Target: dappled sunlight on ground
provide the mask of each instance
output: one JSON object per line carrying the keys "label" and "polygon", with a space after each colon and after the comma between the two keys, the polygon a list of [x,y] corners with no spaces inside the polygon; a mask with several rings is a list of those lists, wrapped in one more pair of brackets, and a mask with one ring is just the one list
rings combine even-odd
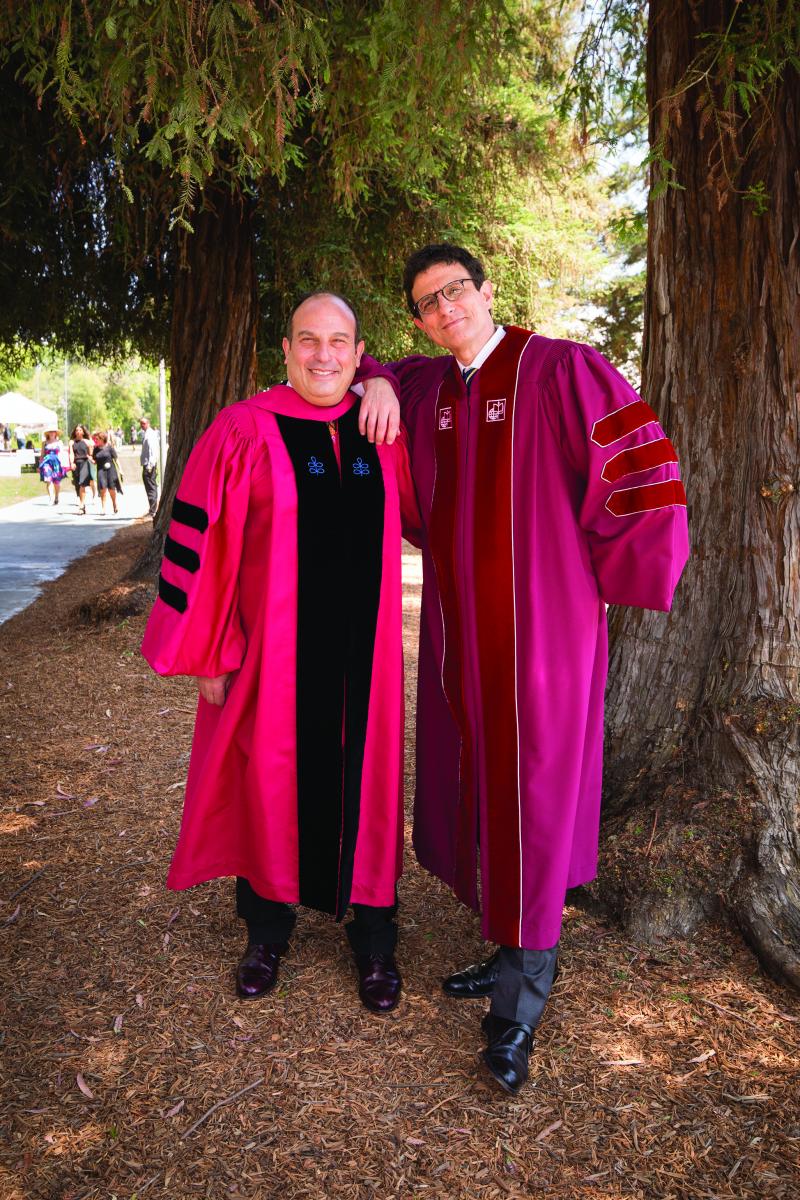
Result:
{"label": "dappled sunlight on ground", "polygon": [[35,828],[37,823],[35,818],[21,814],[11,814],[7,813],[0,816],[0,834],[15,834],[30,829]]}
{"label": "dappled sunlight on ground", "polygon": [[79,1128],[66,1130],[56,1127],[43,1134],[41,1140],[47,1148],[40,1151],[43,1155],[66,1158],[81,1157],[100,1147],[109,1138],[109,1131],[93,1122],[88,1122]]}

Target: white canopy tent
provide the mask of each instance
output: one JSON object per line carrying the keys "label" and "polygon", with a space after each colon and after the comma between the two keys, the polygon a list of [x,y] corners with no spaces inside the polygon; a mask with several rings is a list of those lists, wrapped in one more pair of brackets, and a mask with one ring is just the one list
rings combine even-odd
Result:
{"label": "white canopy tent", "polygon": [[13,392],[8,392],[0,396],[0,422],[6,426],[19,427],[26,431],[39,430],[55,430],[59,428],[58,418],[55,412],[32,400],[19,393]]}

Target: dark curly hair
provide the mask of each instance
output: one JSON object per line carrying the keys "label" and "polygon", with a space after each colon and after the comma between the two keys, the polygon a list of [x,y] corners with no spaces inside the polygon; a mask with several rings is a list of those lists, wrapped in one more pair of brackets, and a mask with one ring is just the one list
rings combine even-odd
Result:
{"label": "dark curly hair", "polygon": [[407,304],[412,315],[417,315],[412,293],[413,284],[417,276],[431,267],[441,263],[447,264],[452,263],[461,265],[472,280],[477,290],[481,287],[486,278],[482,262],[464,248],[447,242],[427,245],[413,252],[406,261],[403,277],[403,288]]}

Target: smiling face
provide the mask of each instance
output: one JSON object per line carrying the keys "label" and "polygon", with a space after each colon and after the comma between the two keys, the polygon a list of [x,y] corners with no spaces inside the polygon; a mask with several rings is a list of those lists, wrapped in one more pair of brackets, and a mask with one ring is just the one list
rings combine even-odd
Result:
{"label": "smiling face", "polygon": [[333,407],[342,399],[350,386],[364,349],[363,341],[356,342],[356,326],[355,317],[346,304],[334,296],[316,295],[303,302],[294,313],[291,340],[284,338],[282,343],[289,383],[307,402],[322,407]]}
{"label": "smiling face", "polygon": [[[495,327],[491,312],[492,286],[488,279],[477,289],[471,280],[464,285],[464,292],[455,300],[448,302],[440,292],[437,298],[437,308],[431,313],[414,319],[414,324],[435,343],[449,351],[467,366],[486,342],[492,337]],[[414,302],[424,296],[438,291],[452,281],[463,278],[467,273],[460,262],[436,264],[417,275],[411,288]]]}

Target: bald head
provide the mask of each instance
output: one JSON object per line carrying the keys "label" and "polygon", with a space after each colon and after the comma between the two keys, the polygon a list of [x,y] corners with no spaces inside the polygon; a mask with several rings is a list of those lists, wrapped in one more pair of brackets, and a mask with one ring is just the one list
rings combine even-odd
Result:
{"label": "bald head", "polygon": [[295,301],[287,317],[285,332],[286,337],[290,342],[293,336],[294,320],[295,315],[299,308],[310,300],[322,297],[337,300],[349,311],[355,324],[354,338],[357,343],[361,338],[360,323],[359,318],[351,302],[345,297],[339,293],[326,290],[314,290],[300,295]]}
{"label": "bald head", "polygon": [[307,402],[322,407],[332,407],[339,403],[349,388],[363,352],[364,344],[359,338],[357,317],[348,302],[334,293],[318,292],[301,299],[290,317],[288,335],[282,342],[289,383]]}

